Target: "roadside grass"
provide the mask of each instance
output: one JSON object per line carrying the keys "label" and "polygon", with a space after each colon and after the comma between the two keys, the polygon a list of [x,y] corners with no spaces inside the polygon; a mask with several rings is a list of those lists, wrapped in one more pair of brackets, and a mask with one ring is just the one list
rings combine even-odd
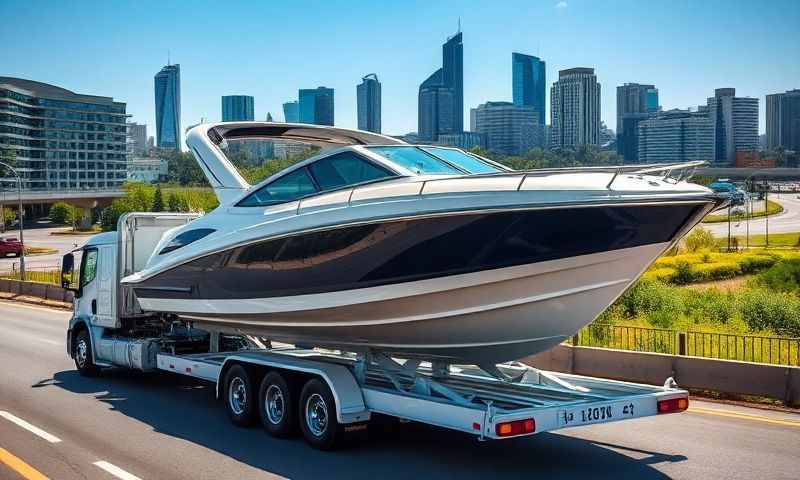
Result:
{"label": "roadside grass", "polygon": [[99,225],[92,225],[91,229],[72,229],[62,230],[50,232],[51,235],[74,235],[78,236],[93,235],[102,232],[102,230]]}
{"label": "roadside grass", "polygon": [[[769,236],[769,247],[795,248],[800,248],[800,232],[793,232],[789,233],[771,233]],[[744,247],[749,244],[750,248],[757,247],[766,247],[766,234],[749,235],[749,242],[745,236],[734,236],[736,245],[740,247]],[[723,237],[715,240],[718,248],[727,248],[727,238]]]}
{"label": "roadside grass", "polygon": [[[778,203],[771,200],[767,200],[767,206],[766,210],[757,210],[751,213],[750,218],[760,218],[766,216],[770,216],[784,212],[784,207]],[[726,222],[728,221],[728,217],[727,213],[722,213],[718,214],[714,214],[706,216],[701,223],[715,223]],[[748,216],[742,213],[740,214],[732,214],[730,218],[733,221],[738,221],[745,220]]]}
{"label": "roadside grass", "polygon": [[[60,270],[55,269],[51,270],[26,270],[26,281],[56,285],[60,285]],[[21,274],[18,270],[13,272],[6,272],[0,273],[0,278],[4,279],[21,280]]]}
{"label": "roadside grass", "polygon": [[58,253],[58,250],[53,248],[47,247],[26,245],[25,248],[25,252],[26,256],[43,255],[49,254]]}

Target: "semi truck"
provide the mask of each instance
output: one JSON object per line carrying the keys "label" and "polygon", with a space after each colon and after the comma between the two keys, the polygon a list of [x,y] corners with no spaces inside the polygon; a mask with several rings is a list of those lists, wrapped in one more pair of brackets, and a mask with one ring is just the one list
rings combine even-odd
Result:
{"label": "semi truck", "polygon": [[330,450],[365,431],[377,416],[420,422],[471,434],[481,440],[506,439],[572,427],[625,420],[684,411],[688,406],[688,392],[679,388],[670,377],[662,387],[546,371],[518,362],[502,363],[493,368],[449,364],[438,359],[400,358],[379,350],[345,351],[309,345],[290,345],[244,332],[217,331],[198,327],[174,312],[142,311],[132,290],[119,280],[142,269],[165,233],[197,218],[198,214],[166,213],[130,213],[121,217],[116,231],[94,235],[83,246],[62,257],[62,285],[74,292],[74,308],[66,336],[67,351],[81,376],[100,375],[112,382],[115,370],[163,371],[212,383],[233,424],[246,427],[260,423],[270,436],[287,437],[300,433],[313,448]]}

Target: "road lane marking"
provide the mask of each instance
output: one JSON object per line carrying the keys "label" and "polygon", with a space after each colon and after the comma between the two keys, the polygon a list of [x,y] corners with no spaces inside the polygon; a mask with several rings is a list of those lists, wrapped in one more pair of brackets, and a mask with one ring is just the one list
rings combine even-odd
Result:
{"label": "road lane marking", "polygon": [[779,420],[757,415],[747,414],[737,412],[728,410],[724,410],[708,409],[700,407],[690,407],[688,411],[693,412],[711,415],[714,415],[733,418],[737,418],[766,423],[788,426],[800,428],[800,421]]}
{"label": "road lane marking", "polygon": [[46,343],[51,345],[60,346],[58,347],[64,346],[64,342],[47,339],[41,338],[36,338],[41,342]]}
{"label": "road lane marking", "polygon": [[29,480],[49,480],[47,477],[20,459],[1,447],[0,448],[0,462],[6,465],[26,479]]}
{"label": "road lane marking", "polygon": [[116,477],[122,480],[141,480],[140,478],[110,463],[105,461],[99,461],[92,463],[96,466]]}
{"label": "road lane marking", "polygon": [[51,443],[58,443],[62,440],[51,434],[8,412],[4,411],[0,411],[0,416],[25,429]]}

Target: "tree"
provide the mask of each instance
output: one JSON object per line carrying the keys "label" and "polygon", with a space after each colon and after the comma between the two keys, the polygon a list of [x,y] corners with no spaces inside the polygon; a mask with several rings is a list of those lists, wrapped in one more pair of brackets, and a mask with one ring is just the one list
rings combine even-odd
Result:
{"label": "tree", "polygon": [[154,199],[152,209],[153,212],[160,212],[164,211],[164,206],[162,190],[159,184],[156,188],[154,195]]}
{"label": "tree", "polygon": [[187,185],[208,186],[208,183],[202,171],[195,160],[192,154],[175,150],[168,150],[161,153],[162,157],[167,160],[168,169],[167,178],[169,182],[177,183],[184,186]]}
{"label": "tree", "polygon": [[51,222],[57,224],[73,224],[76,218],[74,207],[63,202],[56,202],[51,207],[48,215]]}

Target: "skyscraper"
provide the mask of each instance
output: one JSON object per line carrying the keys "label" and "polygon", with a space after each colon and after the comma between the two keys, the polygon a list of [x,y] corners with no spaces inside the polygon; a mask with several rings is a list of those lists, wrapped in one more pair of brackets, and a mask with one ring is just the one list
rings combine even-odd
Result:
{"label": "skyscraper", "polygon": [[158,148],[165,148],[180,149],[181,139],[180,116],[180,64],[164,66],[155,76],[154,80],[156,123],[156,140]]}
{"label": "skyscraper", "polygon": [[334,126],[334,90],[326,87],[319,87],[315,89],[300,89],[298,94],[299,100],[299,122],[303,123]]}
{"label": "skyscraper", "polygon": [[537,110],[532,106],[516,105],[510,102],[487,102],[470,111],[474,117],[475,131],[484,136],[487,148],[508,155],[519,155],[524,154],[537,145],[541,143],[539,136],[541,131],[537,118]]}
{"label": "skyscraper", "polygon": [[767,149],[774,150],[779,148],[800,152],[800,89],[796,89],[783,93],[766,95],[766,131]]}
{"label": "skyscraper", "polygon": [[455,36],[449,38],[443,45],[443,66],[427,78],[420,86],[418,97],[418,131],[421,139],[428,140],[436,140],[439,134],[460,133],[463,129],[463,51],[462,34],[460,30]]}
{"label": "skyscraper", "polygon": [[627,83],[617,87],[617,123],[616,127],[617,141],[617,151],[628,162],[638,162],[638,123],[658,110],[658,90],[652,85],[633,83]]}
{"label": "skyscraper", "polygon": [[593,68],[574,68],[559,71],[559,80],[555,82],[551,88],[551,148],[573,148],[584,145],[598,145],[600,134],[600,103],[601,87],[597,80]]}
{"label": "skyscraper", "polygon": [[442,82],[442,69],[439,69],[420,85],[418,97],[418,131],[419,139],[424,140],[437,141],[439,135],[456,133],[453,124],[453,111],[455,104],[455,93],[452,87],[445,86]]}
{"label": "skyscraper", "polygon": [[289,102],[283,103],[284,121],[287,123],[299,123],[299,103],[296,101]]}
{"label": "skyscraper", "polygon": [[517,53],[512,53],[512,78],[513,104],[520,106],[532,106],[536,111],[539,126],[545,126],[546,104],[546,67],[545,62],[534,56]]}
{"label": "skyscraper", "polygon": [[713,165],[718,166],[734,166],[736,159],[736,152],[753,152],[758,150],[758,98],[736,97],[734,88],[720,88],[715,90],[715,96],[708,98],[708,114],[713,127],[712,135],[714,148]]}
{"label": "skyscraper", "polygon": [[357,85],[357,119],[358,129],[379,133],[381,132],[381,85],[375,73],[363,76],[361,84]]}
{"label": "skyscraper", "polygon": [[245,95],[231,95],[229,96],[222,96],[222,121],[254,121],[254,97]]}
{"label": "skyscraper", "polygon": [[640,163],[676,163],[688,161],[711,161],[713,157],[713,126],[706,112],[702,111],[694,112],[676,109],[655,114],[648,118],[638,123],[638,157]]}
{"label": "skyscraper", "polygon": [[132,149],[134,154],[142,154],[147,151],[147,131],[146,124],[140,124],[133,122],[127,124],[128,130],[128,135],[133,148]]}

